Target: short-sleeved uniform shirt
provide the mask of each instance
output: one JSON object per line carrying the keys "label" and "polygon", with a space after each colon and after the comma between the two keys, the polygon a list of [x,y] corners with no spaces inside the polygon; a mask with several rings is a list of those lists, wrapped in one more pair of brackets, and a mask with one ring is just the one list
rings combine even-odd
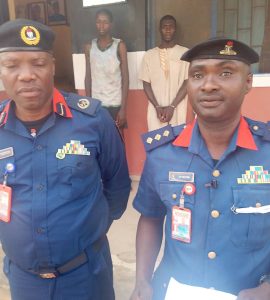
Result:
{"label": "short-sleeved uniform shirt", "polygon": [[[177,138],[160,146],[162,139],[167,139],[173,132],[167,127],[148,134],[145,139],[148,150],[147,156],[137,195],[134,201],[134,206],[143,216],[158,218],[166,216],[165,233],[166,240],[164,254],[162,261],[154,276],[155,288],[160,290],[155,294],[163,294],[170,277],[174,277],[179,281],[187,284],[209,288],[212,287],[219,290],[236,294],[243,289],[257,287],[261,276],[270,272],[270,210],[266,208],[270,203],[270,145],[266,124],[253,121],[242,118],[238,128],[235,132],[227,149],[218,162],[213,161],[201,136],[196,120],[183,129]],[[196,190],[194,194],[184,195],[185,207],[190,209],[192,213],[192,230],[190,243],[184,243],[171,237],[172,225],[172,207],[179,204],[180,194],[187,181],[195,185]],[[253,213],[236,213],[235,209],[252,207]],[[256,213],[256,208],[265,207],[267,214]],[[155,139],[159,134],[159,140]]]}

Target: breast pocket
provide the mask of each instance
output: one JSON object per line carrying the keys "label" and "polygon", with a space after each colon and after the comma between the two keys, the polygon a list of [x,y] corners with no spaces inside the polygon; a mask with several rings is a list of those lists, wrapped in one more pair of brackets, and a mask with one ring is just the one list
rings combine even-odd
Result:
{"label": "breast pocket", "polygon": [[60,184],[59,195],[64,198],[68,198],[73,197],[71,198],[82,196],[87,193],[90,187],[88,178],[93,170],[95,162],[95,153],[93,149],[90,150],[91,155],[78,155],[74,154],[66,155],[64,159],[59,159],[57,164],[58,174],[58,180]]}
{"label": "breast pocket", "polygon": [[[265,243],[269,242],[270,236],[270,213],[232,213],[231,232],[231,239],[233,243],[237,246],[253,248],[259,248],[264,247]],[[233,206],[236,208],[245,208],[252,207],[254,208],[263,206],[270,205],[270,186],[249,185],[247,186],[241,186],[233,187]]]}
{"label": "breast pocket", "polygon": [[[186,183],[176,182],[161,182],[160,185],[160,196],[162,201],[166,206],[169,210],[170,209],[175,205],[179,205],[179,203],[181,192],[185,184]],[[185,203],[184,201],[184,206],[191,209],[193,208],[195,200],[194,195],[186,195],[185,193],[184,197]]]}

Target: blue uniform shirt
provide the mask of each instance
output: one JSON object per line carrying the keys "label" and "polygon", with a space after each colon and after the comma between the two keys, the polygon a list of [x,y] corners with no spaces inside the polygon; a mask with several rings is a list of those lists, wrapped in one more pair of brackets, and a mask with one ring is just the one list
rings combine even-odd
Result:
{"label": "blue uniform shirt", "polygon": [[[0,238],[4,251],[11,261],[23,269],[38,272],[45,268],[60,266],[79,254],[85,249],[105,234],[111,221],[120,217],[125,210],[130,189],[130,183],[124,149],[120,136],[109,115],[100,105],[100,101],[89,98],[84,100],[74,94],[62,94],[55,89],[53,100],[53,112],[43,125],[36,137],[32,137],[22,122],[15,117],[12,101],[6,104],[1,115],[0,140],[0,176],[2,184],[5,165],[10,162],[15,165],[15,171],[8,176],[7,185],[13,189],[11,219],[10,223],[0,222]],[[14,152],[13,156],[2,155],[10,146]]]}
{"label": "blue uniform shirt", "polygon": [[[161,293],[171,276],[186,284],[212,288],[236,294],[241,290],[258,286],[260,277],[270,273],[270,213],[233,213],[234,208],[261,207],[270,205],[270,162],[269,156],[270,144],[266,124],[249,120],[242,118],[240,123],[231,140],[230,145],[217,163],[212,159],[202,138],[196,121],[186,127],[171,128],[165,127],[148,134],[145,138],[148,152],[137,195],[133,205],[143,216],[158,218],[166,216],[165,233],[165,247],[163,259],[154,277],[154,282]],[[185,206],[192,211],[192,226],[191,243],[185,243],[171,238],[172,216],[172,207],[179,204],[180,194],[186,180],[192,182],[192,172],[194,176],[195,194],[185,196]],[[169,136],[173,136],[168,142]]]}

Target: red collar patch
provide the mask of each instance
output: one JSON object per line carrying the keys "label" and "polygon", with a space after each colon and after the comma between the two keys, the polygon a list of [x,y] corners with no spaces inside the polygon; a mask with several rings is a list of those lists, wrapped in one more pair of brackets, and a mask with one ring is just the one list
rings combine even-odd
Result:
{"label": "red collar patch", "polygon": [[193,129],[196,123],[196,119],[195,119],[191,122],[193,123],[188,124],[184,129],[178,136],[174,141],[173,144],[175,146],[185,147],[189,147],[192,135]]}
{"label": "red collar patch", "polygon": [[238,129],[237,146],[248,149],[253,150],[258,150],[252,134],[249,128],[249,126],[245,119],[242,116],[240,122]]}
{"label": "red collar patch", "polygon": [[64,117],[71,118],[72,118],[72,114],[62,94],[55,88],[54,87],[53,98],[53,111],[58,114]]}

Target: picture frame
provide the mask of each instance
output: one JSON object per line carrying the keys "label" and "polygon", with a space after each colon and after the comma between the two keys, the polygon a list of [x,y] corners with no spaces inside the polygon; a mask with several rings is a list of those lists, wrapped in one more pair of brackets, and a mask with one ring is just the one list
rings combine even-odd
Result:
{"label": "picture frame", "polygon": [[46,1],[47,7],[47,24],[50,25],[66,25],[67,23],[66,3],[66,1],[64,0],[48,0]]}
{"label": "picture frame", "polygon": [[32,2],[27,5],[27,14],[29,19],[45,24],[46,24],[46,7],[44,2]]}

